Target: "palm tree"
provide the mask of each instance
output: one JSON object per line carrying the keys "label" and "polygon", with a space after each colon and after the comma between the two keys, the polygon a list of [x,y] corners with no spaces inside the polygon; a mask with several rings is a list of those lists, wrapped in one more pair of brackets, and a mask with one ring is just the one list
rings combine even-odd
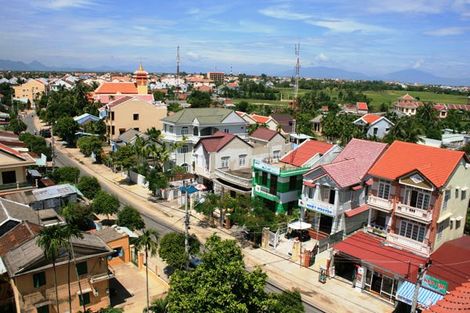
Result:
{"label": "palm tree", "polygon": [[137,239],[136,248],[140,250],[141,249],[145,249],[145,255],[146,277],[146,283],[147,301],[147,305],[146,307],[148,312],[150,304],[149,299],[149,295],[148,272],[148,256],[154,256],[157,254],[158,242],[158,238],[159,236],[157,231],[153,229],[146,229],[141,236]]}
{"label": "palm tree", "polygon": [[146,135],[149,136],[149,139],[155,142],[157,142],[161,141],[162,137],[162,134],[160,130],[157,130],[154,126],[146,131]]}
{"label": "palm tree", "polygon": [[[69,312],[72,312],[72,301],[71,297],[70,278],[70,266],[73,261],[75,269],[75,273],[77,277],[78,284],[80,293],[81,296],[82,290],[80,281],[76,266],[76,261],[73,246],[71,242],[71,238],[83,238],[83,236],[79,229],[75,226],[71,224],[68,224],[62,227],[63,232],[63,236],[67,239],[68,243],[68,275],[67,279],[68,282]],[[82,300],[83,308],[84,313],[86,309],[84,302]]]}
{"label": "palm tree", "polygon": [[61,312],[60,311],[59,306],[59,301],[57,281],[56,260],[67,246],[68,241],[63,230],[63,226],[59,225],[54,225],[47,227],[43,228],[38,235],[36,243],[44,252],[46,259],[52,261],[52,263],[54,274],[54,283],[56,298],[56,309],[57,313]]}

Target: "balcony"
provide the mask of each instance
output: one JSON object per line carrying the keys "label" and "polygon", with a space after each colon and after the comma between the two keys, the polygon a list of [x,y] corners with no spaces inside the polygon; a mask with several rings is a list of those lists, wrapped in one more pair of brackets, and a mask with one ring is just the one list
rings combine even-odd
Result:
{"label": "balcony", "polygon": [[413,207],[400,203],[398,203],[395,213],[396,213],[396,215],[411,219],[416,220],[423,223],[429,224],[432,220],[432,211]]}
{"label": "balcony", "polygon": [[196,164],[195,168],[194,169],[194,173],[198,175],[202,176],[206,178],[211,179],[213,178],[211,173],[207,168],[201,167]]}
{"label": "balcony", "polygon": [[265,186],[259,185],[255,185],[254,190],[256,195],[260,196],[266,199],[277,202],[278,200],[279,202],[279,197],[275,194],[271,193],[271,192],[270,188]]}
{"label": "balcony", "polygon": [[367,199],[367,204],[373,206],[374,208],[384,212],[389,213],[392,211],[392,204],[391,200],[384,199],[373,195],[369,195]]}
{"label": "balcony", "polygon": [[387,242],[393,245],[401,247],[421,255],[426,256],[426,257],[430,255],[430,247],[425,243],[420,242],[403,236],[397,235],[399,234],[388,233],[386,239]]}
{"label": "balcony", "polygon": [[252,177],[251,168],[247,168],[249,169],[243,169],[231,171],[232,170],[216,169],[215,172],[215,176],[220,179],[221,179],[230,183],[247,189],[251,189],[252,185]]}
{"label": "balcony", "polygon": [[13,190],[31,189],[35,187],[29,182],[15,182],[17,183],[1,184],[0,185],[0,192],[4,192],[12,190]]}
{"label": "balcony", "polygon": [[373,223],[370,224],[372,225],[368,225],[366,229],[367,231],[368,232],[384,238],[386,238],[387,234],[386,227],[381,226]]}
{"label": "balcony", "polygon": [[89,279],[91,284],[97,283],[98,282],[107,280],[111,279],[115,277],[114,271],[110,269],[108,269],[108,271],[104,273],[101,273],[90,276],[90,278]]}

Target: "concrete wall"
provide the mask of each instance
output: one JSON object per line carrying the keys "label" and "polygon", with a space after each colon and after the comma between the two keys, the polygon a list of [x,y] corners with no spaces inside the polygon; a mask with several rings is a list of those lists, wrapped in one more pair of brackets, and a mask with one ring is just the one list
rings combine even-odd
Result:
{"label": "concrete wall", "polygon": [[118,265],[122,263],[126,263],[130,262],[130,251],[129,238],[130,237],[126,236],[125,237],[112,241],[106,243],[111,249],[122,248],[123,252],[123,256],[119,257],[115,257],[109,260],[108,261],[109,266],[113,266]]}
{"label": "concrete wall", "polygon": [[388,132],[388,131],[392,126],[384,119],[383,119],[378,122],[370,126],[367,131],[367,136],[370,137],[374,137],[374,128],[377,128],[377,133],[375,136],[375,137],[380,139],[384,137]]}

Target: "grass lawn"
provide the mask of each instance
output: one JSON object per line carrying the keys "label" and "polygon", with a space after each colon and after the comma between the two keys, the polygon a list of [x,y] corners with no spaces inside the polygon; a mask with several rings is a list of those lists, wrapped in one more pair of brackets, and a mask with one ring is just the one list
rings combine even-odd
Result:
{"label": "grass lawn", "polygon": [[[441,94],[425,91],[410,91],[409,94],[416,98],[418,98],[422,101],[428,101],[438,103],[443,103],[466,104],[467,102],[467,96],[457,95]],[[371,99],[371,106],[378,106],[382,103],[392,103],[396,101],[400,97],[406,94],[408,92],[404,91],[386,90],[384,91],[369,91],[363,92]]]}
{"label": "grass lawn", "polygon": [[288,101],[271,100],[255,99],[250,99],[234,98],[233,101],[236,104],[242,101],[247,101],[248,103],[257,105],[262,104],[276,106],[286,106],[288,105]]}

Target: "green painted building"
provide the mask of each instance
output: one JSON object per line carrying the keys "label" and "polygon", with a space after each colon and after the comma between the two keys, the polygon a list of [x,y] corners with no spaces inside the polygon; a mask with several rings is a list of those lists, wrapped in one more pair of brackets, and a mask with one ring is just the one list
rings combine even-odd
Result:
{"label": "green painted building", "polygon": [[252,196],[262,199],[266,205],[277,213],[292,213],[298,206],[298,200],[302,191],[303,175],[314,166],[328,161],[333,158],[340,149],[336,146],[326,143],[313,140],[307,140],[297,147],[296,149],[292,150],[279,160],[254,160],[252,168],[253,172],[253,183]]}

